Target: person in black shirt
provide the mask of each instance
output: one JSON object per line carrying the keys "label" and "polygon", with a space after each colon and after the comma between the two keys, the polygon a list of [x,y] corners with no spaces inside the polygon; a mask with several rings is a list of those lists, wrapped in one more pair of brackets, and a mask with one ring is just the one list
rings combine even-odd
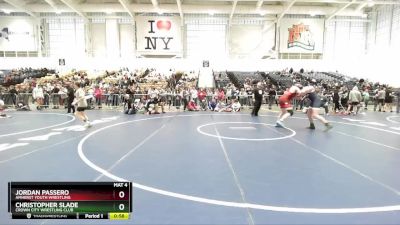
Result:
{"label": "person in black shirt", "polygon": [[10,90],[9,92],[11,95],[12,104],[15,105],[16,105],[16,102],[18,93],[15,88],[14,86],[10,86]]}
{"label": "person in black shirt", "polygon": [[275,89],[275,87],[271,87],[269,90],[268,97],[268,107],[271,111],[272,107],[272,105],[275,101],[276,104],[276,97],[277,93]]}
{"label": "person in black shirt", "polygon": [[397,97],[397,108],[396,112],[399,113],[400,111],[400,91],[399,89],[396,93]]}
{"label": "person in black shirt", "polygon": [[60,95],[58,94],[60,91],[58,83],[57,86],[56,84],[52,91],[52,97],[53,105],[53,109],[58,109],[59,107],[60,99]]}
{"label": "person in black shirt", "polygon": [[255,87],[253,92],[254,98],[254,105],[253,110],[251,114],[253,116],[258,116],[258,113],[260,109],[262,102],[264,91],[263,91],[261,82],[258,82],[256,88]]}
{"label": "person in black shirt", "polygon": [[72,109],[72,113],[75,113],[75,108],[73,104],[72,104],[74,100],[75,96],[74,89],[70,86],[72,85],[68,84],[67,89],[67,97],[68,95],[67,104],[68,109],[67,113],[71,113],[71,109]]}
{"label": "person in black shirt", "polygon": [[393,99],[394,95],[391,90],[392,89],[388,88],[385,93],[385,101],[384,99],[385,103],[384,108],[385,110],[382,112],[388,111],[393,112],[392,106],[393,104]]}
{"label": "person in black shirt", "polygon": [[341,88],[337,87],[336,87],[333,93],[333,98],[334,108],[334,112],[338,113],[340,110],[340,105],[339,100],[340,102],[339,89]]}

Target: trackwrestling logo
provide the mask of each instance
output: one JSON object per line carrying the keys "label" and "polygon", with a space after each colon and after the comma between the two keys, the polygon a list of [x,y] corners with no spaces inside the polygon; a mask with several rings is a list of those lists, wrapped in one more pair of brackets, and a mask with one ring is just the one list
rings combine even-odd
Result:
{"label": "trackwrestling logo", "polygon": [[288,29],[289,33],[288,42],[287,48],[299,47],[304,49],[306,50],[313,51],[315,48],[315,42],[313,38],[313,35],[309,27],[309,25],[305,25],[302,23],[296,25],[292,25],[292,27]]}
{"label": "trackwrestling logo", "polygon": [[4,39],[9,41],[9,32],[7,27],[5,28],[3,28],[0,33],[0,39],[3,38],[4,38]]}

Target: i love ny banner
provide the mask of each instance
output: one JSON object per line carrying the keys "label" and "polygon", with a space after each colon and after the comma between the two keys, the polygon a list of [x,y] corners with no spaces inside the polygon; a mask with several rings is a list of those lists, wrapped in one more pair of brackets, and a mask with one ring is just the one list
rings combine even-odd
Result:
{"label": "i love ny banner", "polygon": [[178,54],[182,52],[182,45],[181,34],[180,17],[148,17],[144,16],[136,18],[137,38],[137,52],[141,54],[156,55],[171,55]]}

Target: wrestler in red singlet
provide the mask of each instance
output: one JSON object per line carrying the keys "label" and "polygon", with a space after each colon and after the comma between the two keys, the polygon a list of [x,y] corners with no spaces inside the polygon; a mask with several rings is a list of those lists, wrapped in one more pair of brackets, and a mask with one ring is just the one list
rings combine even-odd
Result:
{"label": "wrestler in red singlet", "polygon": [[295,98],[298,94],[297,92],[293,93],[289,91],[285,91],[283,95],[279,98],[279,102],[280,108],[292,108],[292,107],[291,103],[293,98]]}
{"label": "wrestler in red singlet", "polygon": [[276,127],[284,127],[283,121],[289,116],[293,116],[293,107],[291,103],[293,99],[301,93],[300,87],[301,88],[302,88],[302,84],[295,84],[295,85],[291,87],[288,91],[285,91],[283,95],[279,98],[279,103],[281,111],[278,116],[278,119],[276,123]]}

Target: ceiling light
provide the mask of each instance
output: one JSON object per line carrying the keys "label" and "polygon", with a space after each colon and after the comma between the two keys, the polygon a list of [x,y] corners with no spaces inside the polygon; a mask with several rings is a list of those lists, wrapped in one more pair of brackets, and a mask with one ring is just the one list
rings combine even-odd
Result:
{"label": "ceiling light", "polygon": [[59,15],[63,12],[59,11],[61,10],[57,10],[55,13]]}
{"label": "ceiling light", "polygon": [[11,10],[6,9],[2,9],[2,11],[6,14],[10,14],[11,12]]}
{"label": "ceiling light", "polygon": [[316,15],[316,13],[315,12],[311,12],[310,15],[311,17],[315,17]]}
{"label": "ceiling light", "polygon": [[361,17],[363,18],[367,18],[368,16],[368,14],[362,14]]}
{"label": "ceiling light", "polygon": [[210,11],[207,13],[211,16],[212,16],[216,13],[214,11]]}

